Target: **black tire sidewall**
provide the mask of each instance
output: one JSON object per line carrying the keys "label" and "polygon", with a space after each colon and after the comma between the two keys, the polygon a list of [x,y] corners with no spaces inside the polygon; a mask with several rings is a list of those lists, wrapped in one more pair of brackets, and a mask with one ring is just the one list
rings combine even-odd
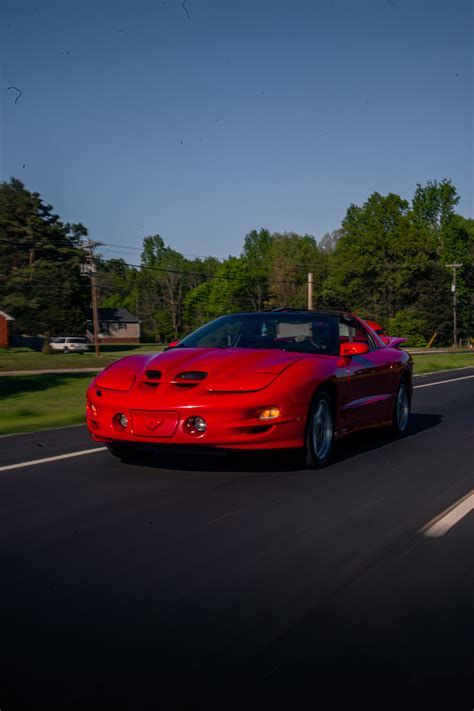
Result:
{"label": "black tire sidewall", "polygon": [[[396,435],[401,437],[407,433],[409,426],[411,411],[411,403],[409,391],[407,382],[406,378],[402,378],[397,389],[395,399],[392,421],[392,430]],[[401,429],[398,422],[397,411],[397,405],[399,393],[401,388],[405,388],[406,395],[408,402],[408,414],[407,421],[405,427]]]}
{"label": "black tire sidewall", "polygon": [[[334,442],[334,413],[332,400],[326,391],[322,391],[315,396],[310,407],[305,437],[305,463],[307,467],[316,469],[324,467],[330,460],[333,452]],[[332,435],[331,444],[327,454],[322,460],[317,456],[314,449],[312,433],[313,431],[313,420],[317,407],[322,399],[328,404],[331,415],[332,423]]]}

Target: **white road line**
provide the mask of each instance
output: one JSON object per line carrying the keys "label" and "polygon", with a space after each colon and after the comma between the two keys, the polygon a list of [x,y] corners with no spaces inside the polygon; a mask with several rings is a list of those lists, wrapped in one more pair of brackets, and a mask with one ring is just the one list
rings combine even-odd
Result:
{"label": "white road line", "polygon": [[472,365],[465,366],[458,368],[452,368],[423,373],[414,373],[413,378],[422,378],[429,377],[436,374],[451,373],[455,373],[463,370],[470,369],[472,370],[474,366]]}
{"label": "white road line", "polygon": [[428,383],[420,385],[416,385],[415,384],[414,389],[419,388],[423,388],[441,384],[443,384],[474,378],[474,375],[467,375],[469,376],[465,376],[442,381],[432,382],[434,383]]}
{"label": "white road line", "polygon": [[46,458],[28,461],[0,467],[0,472],[7,471],[30,466],[76,457],[106,451],[107,447],[100,447],[96,448],[85,450],[64,454]]}
{"label": "white road line", "polygon": [[446,533],[463,518],[474,509],[474,492],[472,491],[457,502],[451,507],[431,522],[421,529],[425,536],[431,538],[437,538],[442,536]]}

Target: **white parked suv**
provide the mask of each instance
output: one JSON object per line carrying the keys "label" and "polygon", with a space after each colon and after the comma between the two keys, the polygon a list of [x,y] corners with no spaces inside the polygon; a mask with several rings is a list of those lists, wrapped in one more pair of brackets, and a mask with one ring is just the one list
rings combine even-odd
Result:
{"label": "white parked suv", "polygon": [[82,354],[88,350],[88,343],[85,338],[71,337],[60,337],[51,340],[50,345],[53,350],[65,353],[73,352]]}

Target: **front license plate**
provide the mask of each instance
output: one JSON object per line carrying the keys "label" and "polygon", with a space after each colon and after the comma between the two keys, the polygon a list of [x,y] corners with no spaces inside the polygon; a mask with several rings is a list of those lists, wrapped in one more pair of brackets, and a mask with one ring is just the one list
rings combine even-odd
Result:
{"label": "front license plate", "polygon": [[176,430],[180,416],[177,412],[163,411],[151,411],[131,410],[132,424],[132,430],[135,435],[151,437],[172,437]]}

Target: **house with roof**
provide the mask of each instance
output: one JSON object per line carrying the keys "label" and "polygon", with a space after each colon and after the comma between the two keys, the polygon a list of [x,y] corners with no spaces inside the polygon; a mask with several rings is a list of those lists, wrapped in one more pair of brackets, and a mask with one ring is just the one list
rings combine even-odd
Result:
{"label": "house with roof", "polygon": [[[108,343],[119,342],[128,343],[140,343],[140,319],[124,308],[98,308],[99,328],[99,337],[102,343]],[[86,336],[93,341],[93,322],[92,309],[89,309],[87,316]]]}

